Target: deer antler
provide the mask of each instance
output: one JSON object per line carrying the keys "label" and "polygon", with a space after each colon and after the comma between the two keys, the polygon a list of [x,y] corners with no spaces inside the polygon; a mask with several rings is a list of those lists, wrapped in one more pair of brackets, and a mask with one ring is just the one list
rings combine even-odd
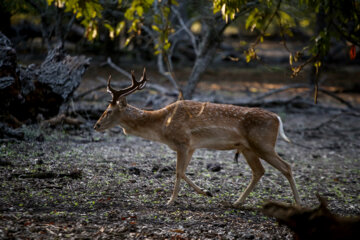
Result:
{"label": "deer antler", "polygon": [[107,86],[107,92],[109,92],[112,96],[112,101],[109,103],[114,104],[116,104],[116,102],[120,97],[124,97],[136,91],[136,90],[140,90],[144,88],[146,84],[147,79],[146,78],[146,68],[144,68],[143,74],[139,82],[135,80],[134,71],[131,72],[132,76],[132,85],[124,89],[118,90],[113,89],[110,85],[111,83],[111,75],[109,76]]}

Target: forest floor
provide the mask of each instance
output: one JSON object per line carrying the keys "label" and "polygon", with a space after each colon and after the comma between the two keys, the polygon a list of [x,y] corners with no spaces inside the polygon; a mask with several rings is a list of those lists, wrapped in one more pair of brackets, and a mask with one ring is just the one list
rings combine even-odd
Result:
{"label": "forest floor", "polygon": [[[241,208],[233,208],[229,204],[237,199],[251,179],[251,171],[242,156],[238,164],[233,161],[234,151],[196,150],[186,174],[197,184],[213,193],[213,197],[206,197],[197,194],[183,181],[178,201],[170,207],[165,205],[171,195],[173,186],[176,154],[166,146],[131,136],[125,136],[119,126],[100,134],[93,130],[94,118],[79,127],[64,125],[53,128],[30,125],[22,127],[25,137],[23,141],[9,141],[0,144],[0,239],[60,239],[64,238],[89,239],[292,239],[292,234],[285,226],[279,226],[275,219],[264,216],[260,207],[268,200],[293,203],[293,197],[288,182],[279,172],[263,161],[266,173]],[[305,207],[318,207],[317,193],[326,198],[332,212],[342,215],[360,215],[360,114],[340,108],[316,107],[299,108],[284,106],[279,106],[271,109],[282,117],[286,134],[293,141],[292,145],[279,139],[276,148],[281,157],[291,164],[296,183]],[[227,96],[232,96],[237,88],[244,88],[244,83],[234,84],[231,90],[227,88],[228,83],[214,83],[200,83],[200,89],[211,95],[215,91]],[[93,100],[100,99],[100,105],[105,108],[104,90],[89,97]],[[248,85],[251,94],[261,91],[260,85]],[[86,88],[84,83],[80,91]]]}

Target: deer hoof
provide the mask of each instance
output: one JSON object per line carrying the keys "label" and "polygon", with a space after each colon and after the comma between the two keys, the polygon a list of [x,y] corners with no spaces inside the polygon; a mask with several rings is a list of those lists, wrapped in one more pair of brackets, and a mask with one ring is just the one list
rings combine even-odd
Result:
{"label": "deer hoof", "polygon": [[205,195],[211,197],[213,197],[212,193],[209,191],[205,191]]}

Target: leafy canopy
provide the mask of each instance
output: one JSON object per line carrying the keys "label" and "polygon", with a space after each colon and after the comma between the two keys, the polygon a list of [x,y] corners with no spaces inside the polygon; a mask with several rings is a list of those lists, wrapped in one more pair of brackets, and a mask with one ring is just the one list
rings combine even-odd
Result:
{"label": "leafy canopy", "polygon": [[[213,15],[221,14],[223,19],[228,23],[234,21],[240,16],[246,16],[241,23],[248,32],[255,32],[259,35],[256,40],[245,53],[247,62],[259,58],[256,54],[256,46],[273,33],[269,29],[277,29],[283,39],[284,46],[289,52],[289,62],[295,75],[302,69],[304,65],[293,66],[294,62],[298,62],[305,52],[312,57],[305,64],[312,62],[318,69],[321,65],[321,61],[329,52],[332,38],[344,39],[354,45],[360,46],[360,1],[352,0],[339,1],[335,0],[280,0],[276,1],[266,0],[213,0]],[[148,24],[156,34],[155,54],[166,53],[170,47],[169,34],[174,30],[170,19],[172,12],[171,8],[180,5],[174,0],[138,0],[126,1],[118,0],[118,6],[125,9],[124,18],[115,25],[106,22],[102,23],[109,30],[109,34],[112,39],[116,36],[128,25],[126,45],[137,35],[141,33],[144,24]],[[85,37],[92,41],[98,36],[98,25],[102,15],[104,1],[96,0],[47,0],[47,4],[62,8],[67,12],[72,12],[85,28]],[[302,51],[292,52],[287,48],[285,39],[293,36],[293,31],[295,27],[306,29],[310,28],[313,23],[313,36],[309,44]],[[353,46],[350,53],[354,54]]]}

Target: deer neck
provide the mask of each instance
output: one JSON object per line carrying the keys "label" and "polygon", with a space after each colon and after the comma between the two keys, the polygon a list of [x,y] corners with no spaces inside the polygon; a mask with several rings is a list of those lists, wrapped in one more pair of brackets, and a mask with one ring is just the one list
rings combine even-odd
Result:
{"label": "deer neck", "polygon": [[159,133],[160,133],[161,124],[165,118],[165,114],[161,111],[148,111],[142,110],[130,105],[128,105],[125,110],[121,114],[119,121],[119,125],[122,127],[125,134],[129,134],[141,137],[150,140],[160,141]]}

